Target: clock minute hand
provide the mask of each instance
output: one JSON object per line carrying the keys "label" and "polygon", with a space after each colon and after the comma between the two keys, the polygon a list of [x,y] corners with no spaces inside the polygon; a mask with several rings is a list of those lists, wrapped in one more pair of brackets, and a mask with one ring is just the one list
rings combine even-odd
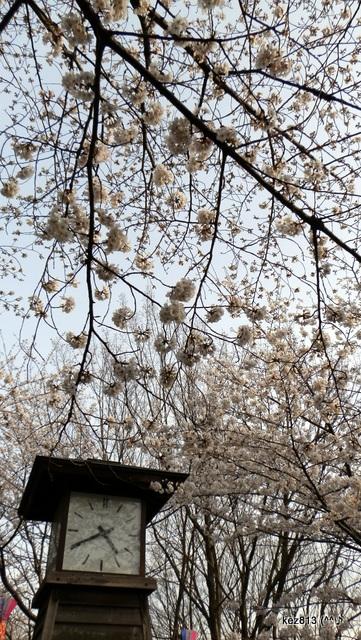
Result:
{"label": "clock minute hand", "polygon": [[99,532],[79,541],[72,544],[70,548],[72,550],[82,544],[95,539],[101,536],[104,536],[104,533],[107,534],[113,531],[114,527],[111,528],[107,530],[103,530],[103,532]]}
{"label": "clock minute hand", "polygon": [[[118,550],[115,546],[112,540],[109,538],[108,534],[110,531],[108,530],[107,532],[100,524],[98,527],[99,533],[100,531],[99,535],[102,535],[108,543],[111,548],[115,554],[118,554]],[[110,530],[113,530],[114,526],[113,528]]]}

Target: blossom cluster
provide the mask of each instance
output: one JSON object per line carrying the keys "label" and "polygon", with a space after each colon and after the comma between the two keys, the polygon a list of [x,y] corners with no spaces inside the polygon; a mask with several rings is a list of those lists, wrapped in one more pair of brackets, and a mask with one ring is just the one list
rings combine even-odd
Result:
{"label": "blossom cluster", "polygon": [[115,377],[120,381],[125,382],[133,381],[137,379],[140,373],[139,367],[135,358],[131,358],[128,362],[115,362],[113,369]]}
{"label": "blossom cluster", "polygon": [[163,355],[168,353],[176,348],[176,342],[174,337],[170,338],[170,339],[165,336],[165,335],[158,335],[154,341],[154,346],[156,350],[159,354],[163,354]]}
{"label": "blossom cluster", "polygon": [[94,74],[88,71],[83,71],[78,73],[74,72],[67,72],[63,75],[62,82],[64,88],[75,98],[81,101],[89,101],[93,100]]}
{"label": "blossom cluster", "polygon": [[224,314],[224,311],[222,307],[216,306],[209,309],[208,308],[206,319],[208,323],[216,323],[216,322],[220,321]]}
{"label": "blossom cluster", "polygon": [[184,321],[186,314],[184,307],[182,303],[191,300],[195,293],[195,286],[193,282],[187,278],[183,278],[173,287],[171,291],[167,294],[171,301],[169,304],[167,303],[161,308],[159,316],[162,322],[166,324],[171,322],[180,323]]}
{"label": "blossom cluster", "polygon": [[172,289],[168,296],[172,301],[178,301],[185,302],[190,300],[195,294],[196,288],[193,282],[186,278],[184,278],[179,281],[176,284]]}
{"label": "blossom cluster", "polygon": [[164,115],[164,109],[159,101],[147,102],[144,113],[142,117],[144,122],[149,126],[154,126],[158,125],[161,121]]}
{"label": "blossom cluster", "polygon": [[280,219],[276,221],[276,228],[282,235],[291,236],[296,236],[302,231],[302,227],[301,223],[291,217],[291,215],[285,215]]}
{"label": "blossom cluster", "polygon": [[174,176],[171,170],[164,165],[160,164],[155,166],[153,172],[153,181],[156,186],[163,186],[168,184],[172,184],[174,180]]}
{"label": "blossom cluster", "polygon": [[171,154],[176,155],[181,155],[187,153],[189,147],[191,142],[191,131],[189,123],[185,118],[175,118],[170,124],[168,130],[168,134],[166,138],[166,142],[169,150]]}
{"label": "blossom cluster", "polygon": [[88,337],[85,333],[81,333],[77,335],[72,332],[68,332],[66,335],[66,341],[72,348],[76,349],[80,349],[84,348],[87,342]]}
{"label": "blossom cluster", "polygon": [[213,145],[212,141],[204,137],[201,138],[193,137],[191,142],[189,146],[189,158],[186,164],[187,170],[191,173],[195,173],[206,168],[206,162],[210,157],[213,151]]}
{"label": "blossom cluster", "polygon": [[255,62],[256,68],[265,69],[269,70],[274,75],[282,77],[288,75],[291,69],[292,65],[291,61],[283,55],[283,53],[276,46],[269,44],[265,44],[260,47],[257,53]]}
{"label": "blossom cluster", "polygon": [[214,340],[198,331],[192,330],[183,349],[178,350],[176,357],[180,363],[187,367],[192,367],[198,363],[201,359],[214,354],[215,350]]}
{"label": "blossom cluster", "polygon": [[61,23],[61,27],[66,36],[69,43],[73,48],[79,45],[84,45],[90,41],[90,35],[85,28],[84,23],[78,13],[71,12],[62,18]]}
{"label": "blossom cluster", "polygon": [[107,282],[111,282],[115,280],[119,277],[119,271],[117,265],[107,262],[105,263],[101,263],[96,266],[95,270],[96,274],[100,280]]}
{"label": "blossom cluster", "polygon": [[177,368],[173,365],[164,365],[161,369],[159,379],[160,379],[160,383],[164,388],[169,389],[173,386],[177,379],[178,373]]}
{"label": "blossom cluster", "polygon": [[126,19],[127,16],[128,4],[127,0],[93,0],[92,4],[93,4],[94,9],[102,14],[106,23],[118,21]]}
{"label": "blossom cluster", "polygon": [[215,227],[216,215],[215,211],[210,210],[205,208],[200,208],[197,213],[197,221],[196,232],[199,237],[202,241],[208,241],[212,239],[214,235],[215,231]]}
{"label": "blossom cluster", "polygon": [[252,332],[251,328],[247,325],[244,325],[240,326],[237,332],[237,340],[236,340],[238,345],[243,346],[250,342],[252,338]]}
{"label": "blossom cluster", "polygon": [[15,140],[13,144],[13,148],[17,157],[17,158],[28,161],[33,160],[33,157],[37,149],[36,145],[30,141],[25,141]]}
{"label": "blossom cluster", "polygon": [[125,306],[123,306],[115,310],[112,316],[112,320],[115,325],[116,326],[121,329],[125,328],[127,324],[134,314],[133,314],[132,310]]}
{"label": "blossom cluster", "polygon": [[19,187],[18,183],[16,179],[12,177],[8,181],[4,183],[0,191],[1,195],[2,195],[7,198],[13,198],[18,195],[19,191]]}
{"label": "blossom cluster", "polygon": [[71,296],[67,296],[62,299],[61,303],[61,307],[64,313],[71,313],[74,309],[76,305],[74,298]]}
{"label": "blossom cluster", "polygon": [[181,302],[175,300],[170,303],[164,304],[160,310],[159,315],[160,320],[165,324],[169,323],[174,322],[178,324],[183,322],[185,320],[186,314],[184,307]]}
{"label": "blossom cluster", "polygon": [[131,249],[131,245],[126,235],[122,229],[116,224],[114,224],[109,228],[106,241],[106,248],[108,252],[120,251],[124,253],[128,253]]}

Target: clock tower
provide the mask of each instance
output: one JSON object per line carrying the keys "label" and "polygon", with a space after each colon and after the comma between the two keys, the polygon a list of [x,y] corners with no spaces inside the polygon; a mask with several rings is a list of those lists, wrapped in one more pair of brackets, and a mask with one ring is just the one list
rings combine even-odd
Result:
{"label": "clock tower", "polygon": [[84,461],[41,456],[37,456],[17,512],[26,520],[52,522],[46,575],[33,601],[33,606],[39,610],[32,640],[151,640],[147,597],[156,587],[156,580],[145,575],[145,536],[146,526],[186,478],[187,474],[136,467],[90,459]]}

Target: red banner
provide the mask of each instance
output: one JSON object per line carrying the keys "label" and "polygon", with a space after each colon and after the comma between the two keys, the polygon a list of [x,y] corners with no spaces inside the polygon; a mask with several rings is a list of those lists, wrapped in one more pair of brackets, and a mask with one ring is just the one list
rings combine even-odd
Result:
{"label": "red banner", "polygon": [[0,620],[0,640],[6,640],[6,623],[3,619],[1,622]]}

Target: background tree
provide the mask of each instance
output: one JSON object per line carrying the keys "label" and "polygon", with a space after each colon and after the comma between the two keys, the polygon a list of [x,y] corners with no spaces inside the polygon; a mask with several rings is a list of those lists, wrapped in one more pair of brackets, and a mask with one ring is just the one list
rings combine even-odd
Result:
{"label": "background tree", "polygon": [[[334,469],[344,469],[344,460],[327,439],[307,430],[315,408],[311,394],[298,395],[297,413],[292,414],[280,395],[283,390],[290,398],[306,372],[277,377],[269,363],[280,348],[275,343],[273,352],[266,344],[258,348],[257,363],[268,360],[263,372],[259,363],[257,377],[240,385],[239,376],[249,375],[248,355],[237,367],[226,357],[211,369],[194,366],[168,393],[167,405],[161,402],[162,354],[152,356],[157,375],[152,378],[151,399],[148,385],[141,397],[136,380],[125,380],[124,404],[104,391],[109,355],[97,356],[98,382],[93,378],[83,384],[81,411],[75,412],[60,446],[53,416],[68,395],[58,382],[69,374],[72,354],[55,352],[58,372],[49,379],[35,379],[30,383],[21,382],[25,372],[11,364],[11,375],[4,370],[2,396],[2,413],[7,429],[1,468],[3,556],[7,582],[29,615],[33,595],[44,574],[48,532],[41,526],[20,526],[15,512],[35,453],[53,452],[55,445],[59,456],[114,458],[123,462],[177,467],[192,459],[190,480],[166,513],[162,513],[149,535],[148,556],[150,570],[160,583],[151,606],[155,638],[178,638],[180,626],[189,622],[213,640],[290,636],[300,638],[318,635],[356,637],[360,603],[358,545],[345,525],[356,531],[355,510],[347,511],[356,477],[341,475],[338,483]],[[14,638],[31,637],[20,611],[13,622]],[[313,456],[304,461],[292,455],[292,437],[299,448],[306,441]],[[284,616],[312,620],[309,625],[283,625]],[[139,354],[139,361],[134,364],[140,372],[143,358],[149,363],[148,344]],[[306,478],[310,471],[319,478],[317,494]],[[324,615],[333,618],[332,630],[320,625]],[[283,362],[299,353],[293,341],[293,352],[283,352]],[[81,425],[86,417],[89,426],[82,434]],[[295,437],[303,429],[304,437],[300,444]],[[273,415],[274,403],[280,409],[277,418]],[[319,430],[322,434],[322,417],[318,414]],[[318,496],[324,496],[325,507]]]}

